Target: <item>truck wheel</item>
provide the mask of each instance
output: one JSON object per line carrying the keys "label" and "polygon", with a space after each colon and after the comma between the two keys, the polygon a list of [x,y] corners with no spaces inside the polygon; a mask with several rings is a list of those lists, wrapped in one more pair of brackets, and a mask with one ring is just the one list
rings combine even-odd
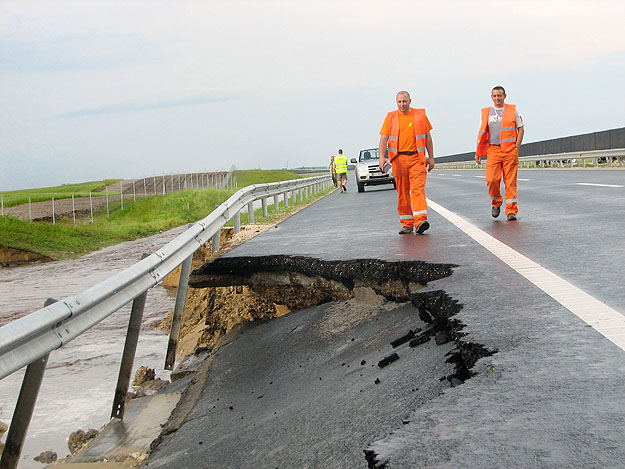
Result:
{"label": "truck wheel", "polygon": [[360,193],[364,192],[365,188],[364,190],[364,184],[358,183],[357,184],[358,192]]}

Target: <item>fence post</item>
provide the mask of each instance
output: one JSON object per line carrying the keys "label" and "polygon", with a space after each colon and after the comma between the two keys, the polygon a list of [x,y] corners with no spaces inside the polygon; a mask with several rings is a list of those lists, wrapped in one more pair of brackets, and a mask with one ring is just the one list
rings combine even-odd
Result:
{"label": "fence post", "polygon": [[125,210],[124,209],[123,198],[123,181],[120,180],[120,195],[121,211]]}
{"label": "fence post", "polygon": [[106,210],[107,218],[109,218],[109,205],[108,190],[108,186],[105,186],[106,204]]}
{"label": "fence post", "polygon": [[[111,418],[123,419],[127,392],[129,387],[133,364],[135,356],[147,294],[147,290],[133,300],[125,341],[112,408]],[[149,256],[145,252],[141,257],[142,260]]]}
{"label": "fence post", "polygon": [[162,180],[163,186],[163,190],[162,195],[165,196],[166,194],[165,181],[165,177],[163,173]]}
{"label": "fence post", "polygon": [[188,286],[189,275],[191,270],[193,254],[192,254],[181,263],[181,268],[175,304],[166,357],[165,366],[165,370],[173,370],[175,362],[176,351],[180,330]]}
{"label": "fence post", "polygon": [[0,215],[4,216],[4,207],[3,196],[0,196],[1,206],[1,211]]}
{"label": "fence post", "polygon": [[[7,437],[5,446],[0,459],[0,469],[12,469],[17,468],[24,441],[32,416],[47,363],[49,355],[49,353],[44,356],[34,361],[27,366]],[[57,301],[49,298],[44,303],[44,307],[52,304]]]}
{"label": "fence post", "polygon": [[52,216],[53,226],[55,223],[55,204],[54,197],[52,197]]}
{"label": "fence post", "polygon": [[90,208],[91,219],[91,223],[93,223],[94,222],[93,211],[92,194],[90,190],[89,194]]}
{"label": "fence post", "polygon": [[72,196],[72,205],[73,221],[74,226],[76,223],[75,206],[75,201],[73,193]]}
{"label": "fence post", "polygon": [[29,197],[29,222],[33,223],[32,222],[32,210],[31,197]]}

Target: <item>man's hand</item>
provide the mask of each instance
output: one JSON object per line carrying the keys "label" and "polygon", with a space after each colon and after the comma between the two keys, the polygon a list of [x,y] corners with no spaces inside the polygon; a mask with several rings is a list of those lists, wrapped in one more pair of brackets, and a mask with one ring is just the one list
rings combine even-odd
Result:
{"label": "man's hand", "polygon": [[427,160],[428,172],[429,172],[434,168],[435,164],[434,158],[433,157],[429,157]]}
{"label": "man's hand", "polygon": [[475,160],[477,164],[481,164],[481,156],[478,156],[476,152],[475,159]]}
{"label": "man's hand", "polygon": [[379,166],[381,171],[384,172],[384,166],[388,160],[384,157],[381,157],[379,160]]}

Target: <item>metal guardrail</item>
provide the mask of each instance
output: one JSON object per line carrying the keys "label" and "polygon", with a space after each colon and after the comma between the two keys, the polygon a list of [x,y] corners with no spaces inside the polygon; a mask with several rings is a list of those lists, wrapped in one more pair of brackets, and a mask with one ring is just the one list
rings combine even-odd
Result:
{"label": "metal guardrail", "polygon": [[[234,219],[235,232],[240,231],[240,213],[247,205],[249,222],[254,224],[254,202],[261,199],[263,216],[267,216],[267,199],[273,197],[274,206],[277,212],[279,205],[279,196],[283,195],[284,206],[288,207],[289,197],[294,201],[298,190],[300,200],[308,199],[311,195],[331,187],[331,177],[327,175],[309,178],[249,186],[238,191],[206,217],[192,225],[183,233],[157,251],[117,274],[78,294],[58,301],[0,328],[0,380],[27,365],[26,372],[0,463],[0,469],[16,467],[37,395],[49,353],[64,345],[132,301],[133,305],[113,407],[112,417],[123,418],[124,401],[128,388],[138,333],[136,324],[138,316],[139,327],[147,291],[159,283],[182,263],[180,286],[177,295],[166,360],[165,369],[173,369],[181,317],[192,257],[195,252],[209,240],[213,239],[212,250],[218,251],[221,229],[229,220]],[[135,336],[134,343],[127,343],[131,335]]]}
{"label": "metal guardrail", "polygon": [[[593,159],[593,166],[597,167],[600,159],[605,159],[608,167],[612,167],[615,159],[620,166],[625,166],[625,148],[600,150],[578,152],[568,152],[564,153],[523,156],[519,156],[519,164],[522,168],[525,162],[529,168],[531,162],[537,166],[546,167],[545,162],[552,162],[557,161],[570,166],[577,164],[582,167],[586,167],[586,160]],[[484,167],[484,163],[478,166],[474,159],[467,159],[463,161],[443,162],[437,162],[435,167],[453,169]]]}

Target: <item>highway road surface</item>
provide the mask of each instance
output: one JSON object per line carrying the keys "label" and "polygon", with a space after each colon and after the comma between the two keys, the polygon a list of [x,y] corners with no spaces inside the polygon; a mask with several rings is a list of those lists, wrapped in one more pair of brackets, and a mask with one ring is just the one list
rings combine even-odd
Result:
{"label": "highway road surface", "polygon": [[[397,235],[396,194],[391,187],[368,188],[359,195],[351,172],[347,193],[333,193],[229,253],[227,257],[291,254],[326,260],[378,259],[385,261],[418,261],[454,267],[451,276],[429,282],[414,295],[418,303],[394,303],[364,298],[323,304],[243,327],[216,355],[202,394],[184,424],[157,447],[143,467],[264,468],[459,467],[622,467],[625,460],[625,315],[625,171],[619,170],[520,170],[519,175],[519,220],[493,219],[482,170],[435,170],[429,175],[427,190],[431,228],[425,235]],[[429,327],[415,306],[431,298],[444,298],[443,304],[454,313],[457,343],[431,340],[415,347],[404,344],[394,348],[389,343],[412,329]],[[447,360],[457,347],[478,347],[491,353],[474,363],[469,380],[453,380],[454,365]],[[399,359],[381,369],[377,362],[395,352]]]}

